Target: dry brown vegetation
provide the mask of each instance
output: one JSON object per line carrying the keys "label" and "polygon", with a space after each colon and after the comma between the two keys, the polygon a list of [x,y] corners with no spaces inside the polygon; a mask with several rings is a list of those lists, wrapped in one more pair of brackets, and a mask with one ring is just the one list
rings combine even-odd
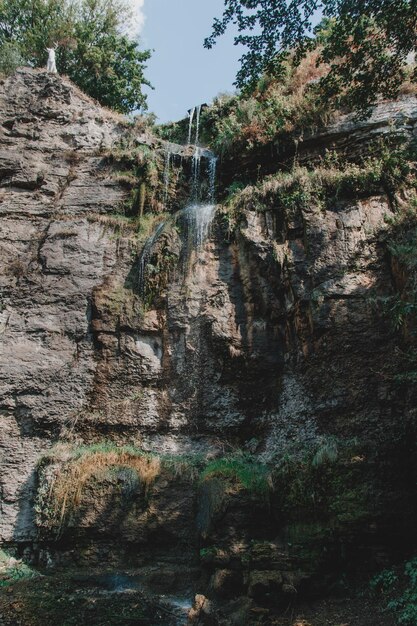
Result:
{"label": "dry brown vegetation", "polygon": [[113,468],[129,468],[135,472],[146,493],[160,472],[160,460],[156,457],[140,452],[128,447],[102,446],[97,446],[89,448],[81,448],[74,451],[66,444],[56,445],[48,460],[56,463],[53,475],[50,479],[47,497],[50,508],[49,514],[52,521],[62,526],[65,517],[80,506],[85,486],[92,478],[101,476]]}
{"label": "dry brown vegetation", "polygon": [[[400,88],[400,95],[406,96],[409,95],[417,95],[417,82],[415,78],[415,74],[417,74],[417,64],[411,64],[408,69],[406,78],[402,84]],[[414,79],[412,78],[414,74]]]}
{"label": "dry brown vegetation", "polygon": [[323,103],[317,96],[313,86],[329,71],[325,64],[316,65],[321,50],[317,49],[306,56],[297,67],[290,58],[285,68],[286,72],[284,77],[280,79],[266,75],[259,80],[257,87],[251,95],[224,97],[216,99],[211,107],[204,111],[202,118],[203,126],[206,130],[205,139],[218,153],[232,152],[244,149],[249,150],[256,146],[265,145],[294,132],[303,132],[307,130],[314,130],[330,122],[334,117],[335,113],[328,103]]}
{"label": "dry brown vegetation", "polygon": [[[256,87],[251,93],[238,96],[219,96],[208,109],[202,113],[203,139],[219,154],[240,154],[269,144],[291,142],[307,133],[315,132],[320,128],[334,122],[343,112],[337,102],[323,96],[319,83],[329,73],[329,66],[324,63],[319,63],[321,51],[320,45],[303,58],[298,66],[291,57],[285,64],[283,78],[265,75],[260,78]],[[415,66],[410,65],[406,79],[400,88],[399,96],[417,94],[417,84],[415,80]]]}
{"label": "dry brown vegetation", "polygon": [[91,214],[87,217],[90,222],[102,224],[103,227],[111,229],[119,236],[130,235],[136,237],[139,242],[147,239],[159,224],[167,218],[167,213],[161,213],[155,214],[153,213],[147,213],[142,216],[129,217],[121,214]]}

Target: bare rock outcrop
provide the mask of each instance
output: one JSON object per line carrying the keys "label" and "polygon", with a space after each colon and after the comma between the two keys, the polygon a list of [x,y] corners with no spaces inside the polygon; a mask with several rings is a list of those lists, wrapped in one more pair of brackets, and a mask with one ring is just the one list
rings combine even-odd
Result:
{"label": "bare rock outcrop", "polygon": [[1,436],[2,460],[0,534],[5,541],[28,539],[34,532],[30,511],[36,460],[69,418],[86,404],[90,395],[95,370],[94,349],[90,325],[92,292],[113,269],[117,260],[117,243],[99,223],[89,220],[100,214],[113,212],[125,197],[126,191],[112,180],[104,168],[100,150],[116,141],[124,130],[119,121],[103,111],[66,81],[42,72],[23,70],[3,83],[0,92],[1,127],[0,132],[0,148],[1,280],[1,391],[2,423]]}

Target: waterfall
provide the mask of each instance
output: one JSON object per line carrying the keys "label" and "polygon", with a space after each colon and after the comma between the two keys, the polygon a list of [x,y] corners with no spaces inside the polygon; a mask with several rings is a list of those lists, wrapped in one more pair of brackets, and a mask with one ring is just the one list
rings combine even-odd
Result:
{"label": "waterfall", "polygon": [[199,130],[200,120],[201,106],[203,105],[199,105],[190,109],[189,116],[189,120],[188,137],[187,144],[190,145],[192,136],[192,130],[194,115],[196,115],[196,129],[194,145],[197,146],[199,138]]}
{"label": "waterfall", "polygon": [[[210,232],[210,227],[215,214],[215,185],[217,157],[207,152],[196,146],[192,159],[192,177],[191,200],[189,204],[181,211],[177,213],[176,220],[181,224],[182,228],[184,244],[183,255],[183,265],[186,266],[190,257],[192,249],[198,249],[202,247]],[[200,202],[201,198],[203,194],[201,180],[201,161],[203,156],[208,160],[207,165],[205,169],[207,177],[207,186],[205,190],[205,202]]]}
{"label": "waterfall", "polygon": [[215,204],[204,204],[194,203],[187,206],[181,213],[181,217],[185,226],[185,237],[192,248],[200,248],[209,234],[210,226],[214,216],[215,210]]}
{"label": "waterfall", "polygon": [[[215,185],[217,158],[209,151],[198,146],[200,127],[201,104],[189,110],[188,146],[191,142],[194,116],[196,117],[196,124],[194,148],[191,166],[190,196],[188,204],[174,216],[170,217],[168,221],[159,224],[156,230],[145,242],[139,261],[139,271],[138,284],[139,292],[143,298],[145,291],[145,279],[146,267],[151,256],[153,247],[167,224],[173,222],[181,227],[181,232],[183,243],[183,249],[181,254],[183,268],[187,267],[192,251],[201,248],[208,236],[215,213]],[[164,187],[163,198],[166,206],[169,196],[170,172],[172,154],[172,145],[168,143],[166,147],[163,180]],[[202,181],[202,169],[204,174],[204,180]],[[202,167],[202,158],[205,162]]]}
{"label": "waterfall", "polygon": [[203,153],[202,149],[196,146],[192,159],[192,172],[191,195],[190,199],[192,203],[200,202],[202,193],[201,174],[201,160],[203,155],[208,160],[207,167],[207,190],[206,195],[209,202],[214,203],[215,199],[215,182],[216,174],[217,158],[213,155],[208,156],[207,151]]}
{"label": "waterfall", "polygon": [[146,241],[143,248],[140,258],[139,265],[138,288],[140,294],[143,298],[145,291],[145,270],[150,258],[153,246],[156,241],[159,237],[163,230],[165,226],[165,222],[161,222],[158,226],[154,232]]}
{"label": "waterfall", "polygon": [[200,180],[201,158],[201,150],[196,145],[192,160],[192,173],[191,196],[191,200],[196,203],[199,199],[200,191]]}
{"label": "waterfall", "polygon": [[201,110],[201,105],[198,105],[196,109],[196,129],[195,142],[194,142],[196,146],[198,145],[199,135],[200,116]]}
{"label": "waterfall", "polygon": [[200,203],[201,189],[200,181],[201,159],[201,150],[196,146],[196,151],[193,157],[193,188],[192,203],[185,208],[185,214],[187,225],[187,230],[193,247],[200,248],[209,234],[211,223],[214,217],[215,211],[215,182],[217,158],[213,155],[208,158],[207,170],[208,188],[206,194],[207,198],[205,203]]}
{"label": "waterfall", "polygon": [[189,121],[188,140],[187,142],[189,146],[191,143],[192,127],[194,114],[195,112],[195,107],[194,107],[190,110],[189,115]]}
{"label": "waterfall", "polygon": [[210,202],[215,203],[215,183],[216,175],[217,157],[213,156],[209,160],[208,168],[209,178],[209,187],[208,194]]}

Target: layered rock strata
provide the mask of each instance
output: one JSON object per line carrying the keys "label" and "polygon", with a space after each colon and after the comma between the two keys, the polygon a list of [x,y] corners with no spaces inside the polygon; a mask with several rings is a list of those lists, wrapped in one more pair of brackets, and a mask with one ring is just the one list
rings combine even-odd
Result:
{"label": "layered rock strata", "polygon": [[[281,204],[241,205],[232,235],[220,210],[208,240],[181,262],[185,243],[174,220],[167,226],[151,252],[146,299],[138,288],[141,245],[133,234],[115,229],[109,217],[128,199],[128,192],[113,174],[103,154],[125,137],[125,124],[89,100],[64,79],[25,69],[0,85],[0,190],[2,287],[1,318],[0,541],[48,550],[53,554],[84,545],[81,561],[107,558],[114,563],[116,549],[133,555],[165,546],[174,561],[176,549],[194,566],[201,547],[202,587],[221,598],[244,593],[256,601],[266,601],[277,590],[285,600],[310,578],[325,549],[341,559],[348,550],[357,566],[362,556],[400,549],[409,534],[414,511],[407,471],[407,424],[415,423],[411,389],[399,388],[394,379],[397,338],[386,319],[377,313],[371,299],[392,294],[395,282],[385,241],[394,210],[391,196],[382,188],[368,193],[342,195],[323,205],[313,203],[287,211]],[[50,479],[36,468],[38,460],[57,440],[76,445],[107,440],[164,455],[216,458],[239,447],[272,467],[285,457],[301,462],[306,451],[319,449],[328,439],[348,442],[339,473],[322,475],[329,494],[317,504],[315,519],[291,490],[295,476],[273,486],[266,500],[235,485],[217,485],[215,476],[203,481],[162,472],[149,498],[137,484],[131,491],[125,474],[99,477],[85,491],[83,505],[64,536],[35,515],[34,502],[39,479]],[[412,136],[417,110],[415,97],[377,111],[368,125],[339,124],[316,137],[319,147],[363,145],[377,129],[386,129],[393,114],[404,122],[408,139]],[[305,158],[314,159],[314,139],[304,148]],[[154,150],[154,139],[142,136],[141,143]],[[104,549],[94,554],[95,543]]]}

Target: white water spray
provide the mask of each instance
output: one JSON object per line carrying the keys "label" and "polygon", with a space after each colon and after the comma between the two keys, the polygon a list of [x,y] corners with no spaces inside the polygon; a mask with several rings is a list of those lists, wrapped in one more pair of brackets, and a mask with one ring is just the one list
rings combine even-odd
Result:
{"label": "white water spray", "polygon": [[192,173],[191,196],[191,200],[196,203],[199,199],[200,193],[200,180],[201,158],[201,152],[200,148],[196,146],[192,159]]}
{"label": "white water spray", "polygon": [[192,247],[197,249],[201,247],[209,235],[211,225],[215,211],[215,204],[202,204],[196,203],[188,206],[184,209],[182,214],[186,227],[186,235]]}
{"label": "white water spray", "polygon": [[215,199],[215,185],[216,175],[217,157],[212,156],[209,161],[208,167],[209,181],[209,189],[208,194],[210,202],[214,203]]}
{"label": "white water spray", "polygon": [[194,107],[190,110],[189,115],[189,121],[188,140],[187,142],[189,146],[191,143],[192,127],[195,110],[195,107]]}
{"label": "white water spray", "polygon": [[201,110],[201,105],[198,105],[196,108],[196,129],[195,142],[194,142],[196,146],[198,145],[199,135],[200,116]]}

